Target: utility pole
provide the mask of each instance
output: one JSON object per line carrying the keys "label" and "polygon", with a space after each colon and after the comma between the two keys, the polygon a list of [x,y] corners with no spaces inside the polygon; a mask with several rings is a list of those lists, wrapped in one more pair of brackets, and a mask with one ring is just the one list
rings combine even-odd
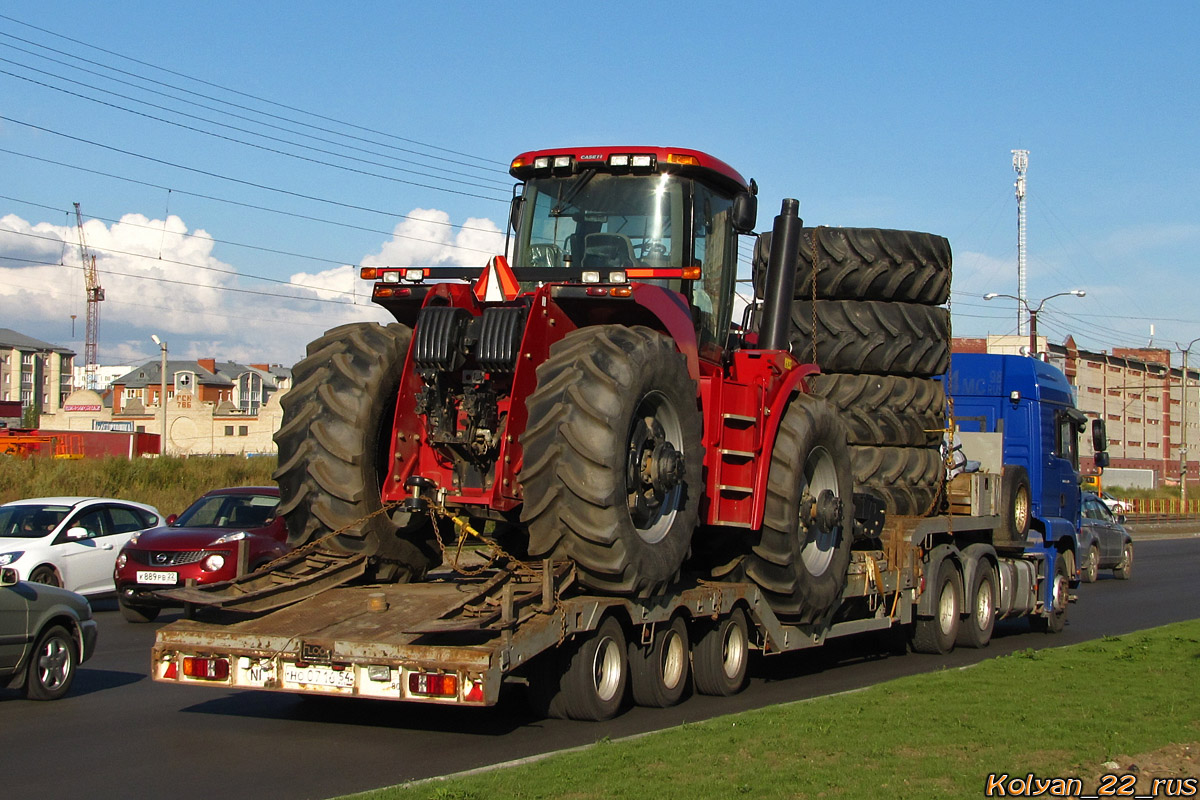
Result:
{"label": "utility pole", "polygon": [[160,371],[160,397],[161,419],[160,456],[165,456],[167,452],[167,420],[166,377],[168,353],[167,343],[160,339],[156,334],[151,336],[153,342],[160,347],[161,354]]}
{"label": "utility pole", "polygon": [[1198,336],[1185,347],[1176,343],[1177,348],[1182,352],[1181,410],[1181,428],[1179,454],[1180,458],[1180,488],[1182,513],[1186,514],[1187,502],[1187,398],[1188,364],[1190,349],[1200,340]]}
{"label": "utility pole", "polygon": [[[1026,177],[1029,150],[1012,150],[1012,164],[1017,176],[1014,186],[1018,212],[1018,289],[1017,296],[1020,304],[1027,308],[1026,275]],[[1018,307],[1018,335],[1026,332],[1025,321]],[[1036,343],[1031,346],[1031,352],[1036,352]],[[1036,321],[1032,314],[1030,320],[1031,325]]]}

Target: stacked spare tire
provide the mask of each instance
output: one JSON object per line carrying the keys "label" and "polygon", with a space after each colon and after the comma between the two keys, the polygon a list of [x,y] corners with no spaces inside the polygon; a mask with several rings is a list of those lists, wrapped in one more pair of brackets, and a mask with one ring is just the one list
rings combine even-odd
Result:
{"label": "stacked spare tire", "polygon": [[[950,355],[950,317],[944,305],[948,300],[951,280],[951,249],[946,238],[926,233],[884,229],[815,227],[802,230],[790,325],[791,351],[799,360],[818,364],[822,373],[809,379],[809,389],[839,410],[847,427],[855,491],[872,494],[883,502],[889,515],[926,515],[934,511],[943,472],[940,446],[946,421],[946,401],[943,383],[933,379],[948,371]],[[762,298],[772,235],[761,233],[755,248],[753,274],[756,295]]]}

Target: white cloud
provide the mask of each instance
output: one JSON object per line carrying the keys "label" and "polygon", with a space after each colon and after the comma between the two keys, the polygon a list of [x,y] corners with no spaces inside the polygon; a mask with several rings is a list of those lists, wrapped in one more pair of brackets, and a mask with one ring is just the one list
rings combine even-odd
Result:
{"label": "white cloud", "polygon": [[[316,272],[296,272],[280,283],[257,281],[216,256],[213,236],[203,229],[190,230],[178,215],[156,220],[129,213],[110,226],[97,219],[85,221],[85,239],[94,253],[106,299],[101,305],[99,356],[102,364],[141,362],[158,355],[148,336],[155,332],[168,342],[172,358],[212,357],[246,363],[292,363],[303,355],[304,344],[328,329],[351,321],[388,321],[390,315],[370,302],[369,286],[358,278],[358,266],[343,265]],[[75,350],[82,364],[86,305],[76,226],[30,222],[10,214],[0,219],[0,325]],[[503,246],[502,233],[489,219],[469,219],[461,229],[450,226],[448,213],[420,208],[396,226],[391,238],[361,260],[362,265],[482,265]],[[71,337],[71,315],[77,316]]]}

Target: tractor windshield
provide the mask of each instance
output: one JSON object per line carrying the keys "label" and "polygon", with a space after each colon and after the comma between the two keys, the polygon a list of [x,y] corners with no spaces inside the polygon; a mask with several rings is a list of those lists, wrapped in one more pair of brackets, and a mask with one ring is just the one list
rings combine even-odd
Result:
{"label": "tractor windshield", "polygon": [[577,280],[583,271],[598,271],[604,281],[612,271],[701,267],[700,280],[634,278],[666,286],[689,297],[700,340],[723,345],[730,322],[736,266],[736,240],[730,222],[731,198],[695,180],[670,174],[614,175],[590,169],[573,175],[529,179],[527,183],[513,266],[519,278],[529,287],[529,272],[522,276],[522,269],[538,269],[538,280],[549,280],[541,270],[562,270],[562,280]]}
{"label": "tractor windshield", "polygon": [[535,179],[527,183],[520,241],[513,267],[562,268],[577,270],[619,270],[641,266],[681,267],[689,255],[685,236],[687,181],[670,175],[616,176],[589,170],[570,177]]}

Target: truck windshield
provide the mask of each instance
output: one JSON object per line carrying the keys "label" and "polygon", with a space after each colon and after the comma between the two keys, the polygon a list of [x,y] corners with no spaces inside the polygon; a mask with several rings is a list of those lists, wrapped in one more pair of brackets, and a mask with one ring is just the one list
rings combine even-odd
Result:
{"label": "truck windshield", "polygon": [[636,267],[682,267],[691,256],[685,230],[689,181],[665,174],[648,176],[616,176],[589,170],[571,177],[532,179],[525,188],[525,207],[514,267],[565,268],[576,270],[618,270]]}

